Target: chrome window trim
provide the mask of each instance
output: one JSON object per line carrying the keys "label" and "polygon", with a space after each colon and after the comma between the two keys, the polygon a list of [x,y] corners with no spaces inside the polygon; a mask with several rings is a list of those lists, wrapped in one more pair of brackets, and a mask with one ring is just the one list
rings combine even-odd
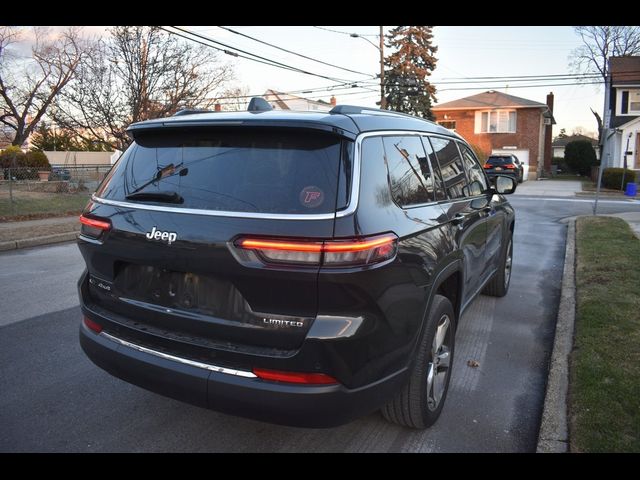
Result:
{"label": "chrome window trim", "polygon": [[199,215],[219,217],[228,217],[258,219],[291,220],[333,220],[336,214],[332,213],[322,214],[276,214],[252,212],[236,212],[216,210],[185,208],[172,207],[112,200],[105,199],[92,195],[92,201],[103,204],[124,208],[165,212]]}
{"label": "chrome window trim", "polygon": [[233,369],[195,361],[180,357],[168,354],[132,343],[114,336],[102,331],[99,335],[114,342],[141,352],[153,355],[157,357],[207,370],[246,378],[258,378],[255,374],[249,371]]}
{"label": "chrome window trim", "polygon": [[426,135],[434,135],[439,136],[455,142],[456,137],[422,131],[404,130],[378,130],[369,132],[360,133],[355,140],[353,160],[354,161],[349,205],[344,209],[334,213],[318,214],[284,214],[249,212],[242,212],[174,207],[105,199],[93,194],[91,198],[93,202],[117,207],[144,210],[221,217],[245,218],[250,219],[291,220],[330,220],[351,215],[357,210],[359,199],[361,164],[362,160],[361,156],[363,140],[370,137],[375,137],[405,135],[417,136]]}

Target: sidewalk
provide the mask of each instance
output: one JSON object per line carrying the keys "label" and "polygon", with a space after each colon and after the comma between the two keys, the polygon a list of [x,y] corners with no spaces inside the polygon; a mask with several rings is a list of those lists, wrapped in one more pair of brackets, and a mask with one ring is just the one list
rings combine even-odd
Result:
{"label": "sidewalk", "polygon": [[76,215],[68,217],[61,217],[15,222],[0,222],[0,251],[11,250],[15,249],[61,242],[75,240],[81,226]]}
{"label": "sidewalk", "polygon": [[565,181],[555,180],[534,180],[532,181],[527,181],[518,185],[514,195],[531,196],[565,197],[574,197],[577,193],[582,191],[582,185],[581,181],[575,181],[569,180]]}
{"label": "sidewalk", "polygon": [[[566,197],[595,199],[596,195],[596,191],[583,191],[582,186],[582,181],[566,180],[533,180],[519,184],[514,195],[529,196],[560,197]],[[623,192],[609,191],[600,191],[600,198],[608,200],[625,200],[640,199],[640,196],[633,197],[625,196]]]}

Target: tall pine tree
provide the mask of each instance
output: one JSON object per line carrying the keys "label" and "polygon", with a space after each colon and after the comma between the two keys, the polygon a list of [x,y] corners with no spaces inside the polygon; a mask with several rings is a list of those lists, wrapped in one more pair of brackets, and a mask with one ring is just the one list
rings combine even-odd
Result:
{"label": "tall pine tree", "polygon": [[390,31],[386,36],[386,47],[393,49],[393,53],[385,57],[385,80],[384,90],[387,104],[386,108],[430,119],[434,118],[431,112],[432,102],[436,100],[435,95],[436,89],[427,79],[435,68],[437,60],[434,56],[438,48],[432,44],[432,26],[398,26]]}

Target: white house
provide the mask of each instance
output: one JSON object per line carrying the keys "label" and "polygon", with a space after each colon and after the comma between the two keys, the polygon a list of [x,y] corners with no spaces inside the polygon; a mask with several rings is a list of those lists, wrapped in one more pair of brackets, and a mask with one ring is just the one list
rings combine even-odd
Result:
{"label": "white house", "polygon": [[602,139],[603,151],[603,165],[610,167],[622,167],[626,164],[627,168],[640,170],[640,56],[629,56],[625,57],[609,57],[609,74],[605,84],[605,116],[603,120],[604,126]]}
{"label": "white house", "polygon": [[278,92],[269,88],[263,95],[263,98],[269,102],[274,109],[279,110],[306,111],[328,112],[336,105],[336,101],[335,97],[331,97],[330,103],[320,100],[313,100],[286,93]]}

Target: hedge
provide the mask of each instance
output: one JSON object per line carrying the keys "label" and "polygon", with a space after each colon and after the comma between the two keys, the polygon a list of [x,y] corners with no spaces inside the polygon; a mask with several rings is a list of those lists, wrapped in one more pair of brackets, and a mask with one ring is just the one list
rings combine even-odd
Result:
{"label": "hedge", "polygon": [[622,185],[622,180],[624,169],[622,168],[605,168],[602,174],[602,186],[606,188],[620,190],[624,190],[627,183],[635,183],[637,180],[635,171],[627,169],[625,173],[624,185]]}

